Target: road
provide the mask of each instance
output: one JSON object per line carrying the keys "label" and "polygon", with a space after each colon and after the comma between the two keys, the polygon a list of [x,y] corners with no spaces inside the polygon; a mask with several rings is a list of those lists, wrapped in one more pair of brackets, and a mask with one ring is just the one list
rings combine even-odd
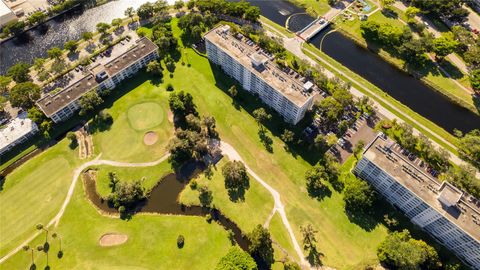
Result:
{"label": "road", "polygon": [[[379,113],[392,120],[395,119],[399,122],[406,122],[389,110],[382,106],[377,100],[387,104],[395,110],[401,113],[402,109],[397,108],[397,107],[381,96],[372,91],[363,84],[337,68],[311,50],[305,48],[310,54],[314,55],[316,59],[313,59],[306,55],[302,50],[303,40],[297,37],[289,38],[284,35],[275,29],[265,24],[264,26],[268,31],[270,35],[274,35],[283,38],[284,47],[296,56],[314,65],[318,65],[316,61],[320,62],[324,68],[323,71],[326,76],[330,78],[337,77],[332,71],[334,71],[360,86],[361,90],[351,86],[350,91],[355,97],[360,98],[364,96],[369,96],[374,98],[372,100]],[[423,125],[407,114],[403,114],[402,116],[428,132],[438,140],[455,149],[457,147],[438,135],[427,127]],[[451,161],[456,164],[461,165],[469,164],[457,156],[449,151]],[[438,148],[442,148],[436,141],[432,141],[432,144]],[[414,127],[413,132],[417,135],[422,133]],[[477,171],[477,177],[480,177],[480,173]]]}

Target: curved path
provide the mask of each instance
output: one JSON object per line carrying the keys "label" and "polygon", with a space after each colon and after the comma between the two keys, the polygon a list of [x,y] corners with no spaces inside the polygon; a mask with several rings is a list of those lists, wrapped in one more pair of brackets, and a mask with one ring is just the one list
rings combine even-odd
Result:
{"label": "curved path", "polygon": [[[53,226],[57,227],[70,201],[81,173],[86,169],[92,166],[107,165],[118,167],[151,167],[157,165],[166,160],[170,156],[167,154],[155,161],[142,163],[131,163],[106,160],[100,160],[101,154],[98,157],[79,166],[74,172],[70,186],[66,197],[58,213],[47,225],[47,227]],[[274,199],[274,208],[266,223],[268,225],[271,218],[278,211],[284,225],[288,232],[297,254],[303,267],[306,268],[310,268],[309,263],[305,260],[304,255],[293,232],[292,228],[287,218],[285,210],[280,198],[280,194],[273,188],[259,177],[255,172],[245,165],[248,172],[252,177],[269,191]],[[232,146],[222,141],[220,147],[224,155],[228,156],[229,159],[241,161],[245,163],[236,150]],[[27,245],[37,237],[42,232],[36,232],[23,242],[23,243],[0,259],[0,264],[4,262],[22,249],[23,246]]]}
{"label": "curved path", "polygon": [[[54,226],[54,227],[58,226],[59,222],[65,211],[67,206],[69,203],[74,191],[75,187],[80,175],[83,171],[89,167],[93,166],[104,165],[108,165],[118,167],[151,167],[157,165],[166,160],[169,156],[169,154],[164,155],[159,159],[155,161],[151,162],[139,163],[132,163],[120,162],[108,160],[100,160],[101,154],[94,159],[83,164],[75,170],[73,175],[71,184],[68,191],[67,195],[59,211],[55,217],[49,222],[48,221],[47,227]],[[0,259],[0,265],[23,248],[23,246],[27,245],[37,237],[41,233],[42,232],[38,231],[32,235],[20,245],[16,248],[11,251]]]}
{"label": "curved path", "polygon": [[301,248],[294,234],[285,212],[284,206],[281,201],[279,193],[262,179],[246,165],[236,150],[232,146],[227,143],[222,141],[220,147],[223,154],[227,156],[231,160],[236,160],[240,161],[244,163],[248,173],[258,182],[268,190],[271,194],[274,199],[274,209],[271,216],[276,212],[278,212],[281,218],[284,225],[288,232],[296,252],[301,261],[302,266],[305,267],[310,268],[309,264],[306,260]]}

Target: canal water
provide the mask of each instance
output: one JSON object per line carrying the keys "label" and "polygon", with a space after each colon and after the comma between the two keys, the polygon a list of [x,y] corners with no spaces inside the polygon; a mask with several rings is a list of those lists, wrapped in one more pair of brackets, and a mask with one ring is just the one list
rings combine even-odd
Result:
{"label": "canal water", "polygon": [[[137,206],[135,212],[155,213],[164,214],[195,216],[200,216],[204,217],[209,213],[213,220],[217,222],[225,228],[232,231],[236,242],[242,249],[247,250],[248,246],[247,240],[238,226],[232,221],[226,217],[218,210],[207,207],[193,206],[186,206],[179,203],[178,198],[182,190],[187,187],[189,180],[199,173],[200,169],[194,163],[190,163],[182,168],[177,174],[171,173],[163,177],[155,187],[151,191],[146,200]],[[96,189],[96,184],[94,179],[87,172],[83,175],[85,190],[88,198],[97,208],[106,213],[114,214],[118,213],[117,209],[110,206],[107,201],[100,197]]]}
{"label": "canal water", "polygon": [[[354,42],[338,33],[328,35],[323,41],[322,50],[328,55],[374,84],[399,101],[451,133],[454,128],[467,132],[475,128],[480,128],[480,117],[464,108],[451,102],[446,98],[433,90],[420,81],[397,69],[384,61],[377,55],[358,46]],[[34,30],[30,31],[31,39],[27,42],[21,42],[16,39],[8,41],[0,45],[0,74],[5,73],[10,66],[20,61],[31,63],[35,57],[45,57],[48,49],[54,46],[62,46],[67,40],[79,38],[82,32],[94,30],[97,22],[111,22],[112,18],[124,17],[124,11],[128,6],[137,7],[149,0],[117,0],[75,15],[48,22],[48,30],[44,31]],[[309,24],[314,19],[305,14],[305,10],[284,0],[248,0],[254,5],[259,7],[262,15],[280,25],[284,26],[289,16],[294,15],[289,21],[290,30],[297,31]],[[319,46],[321,37],[328,31],[324,31],[312,40],[313,44]]]}

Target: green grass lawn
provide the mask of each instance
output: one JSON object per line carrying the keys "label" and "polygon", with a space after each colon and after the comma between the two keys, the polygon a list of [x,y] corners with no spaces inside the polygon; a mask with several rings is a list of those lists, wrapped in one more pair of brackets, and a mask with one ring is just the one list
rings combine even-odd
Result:
{"label": "green grass lawn", "polygon": [[[102,159],[133,162],[152,161],[161,157],[166,153],[166,146],[170,137],[173,135],[173,124],[169,122],[167,118],[168,110],[168,94],[163,85],[158,84],[156,81],[142,73],[133,79],[128,81],[114,90],[113,96],[109,99],[114,100],[112,106],[106,110],[112,115],[114,120],[112,125],[109,130],[104,131],[100,131],[94,134],[95,153],[102,153]],[[154,145],[145,145],[143,141],[144,134],[149,131],[157,132],[158,140]]]}
{"label": "green grass lawn", "polygon": [[109,186],[109,181],[108,172],[115,172],[117,176],[120,181],[125,181],[129,182],[137,180],[142,180],[143,186],[147,192],[151,190],[159,181],[163,176],[173,171],[169,162],[165,161],[156,166],[143,168],[119,167],[114,167],[106,165],[98,166],[92,168],[97,169],[97,176],[96,183],[97,191],[100,196],[104,197],[111,193],[111,189]]}
{"label": "green grass lawn", "polygon": [[[123,220],[102,216],[97,211],[85,198],[81,181],[78,181],[72,200],[60,222],[57,231],[62,239],[62,246],[65,254],[62,259],[57,259],[58,241],[51,241],[50,265],[51,269],[190,269],[213,269],[217,262],[227,251],[231,245],[226,232],[222,227],[214,222],[210,224],[206,222],[205,218],[192,216],[136,215],[130,220]],[[2,265],[1,269],[27,269],[30,263],[30,254],[23,251],[21,251]],[[111,247],[101,247],[98,243],[101,236],[106,233],[115,233],[126,234],[128,238],[127,242],[123,245]],[[36,257],[37,269],[43,269],[46,264],[45,255],[37,252]],[[181,249],[177,248],[176,239],[181,233],[185,238],[185,246]],[[45,238],[43,234],[30,244],[34,247],[43,242]]]}
{"label": "green grass lawn", "polygon": [[[258,224],[264,224],[273,208],[273,199],[270,193],[250,176],[249,183],[250,187],[245,193],[245,201],[232,202],[224,185],[224,180],[221,169],[226,162],[226,158],[223,158],[214,169],[214,173],[211,179],[206,178],[204,174],[199,175],[196,180],[199,186],[204,185],[208,186],[212,192],[213,198],[212,205],[221,210],[224,215],[235,221],[240,228],[245,232],[250,232]],[[187,205],[200,205],[198,190],[192,190],[189,186],[182,191],[179,201]]]}
{"label": "green grass lawn", "polygon": [[328,5],[328,1],[326,0],[289,0],[289,2],[291,2],[306,9],[308,13],[315,16],[319,16],[323,15],[330,10],[331,7]]}
{"label": "green grass lawn", "polygon": [[69,148],[67,140],[63,141],[35,157],[17,169],[6,177],[3,189],[0,193],[0,255],[3,256],[11,249],[15,247],[22,241],[34,233],[36,224],[41,222],[45,224],[55,216],[64,200],[71,182],[74,168],[79,164],[77,149],[73,150]]}

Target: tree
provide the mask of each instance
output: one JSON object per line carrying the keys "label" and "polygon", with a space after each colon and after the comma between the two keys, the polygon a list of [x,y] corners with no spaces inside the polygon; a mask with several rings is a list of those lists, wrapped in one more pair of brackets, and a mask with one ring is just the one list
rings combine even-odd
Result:
{"label": "tree", "polygon": [[186,4],[188,9],[191,10],[195,7],[195,1],[188,1]]}
{"label": "tree", "polygon": [[260,11],[259,7],[253,6],[249,6],[251,7],[247,8],[244,14],[244,19],[253,22],[257,22],[260,17]]}
{"label": "tree", "polygon": [[102,98],[98,95],[97,91],[93,90],[93,91],[88,92],[81,97],[80,97],[79,101],[81,109],[79,113],[80,115],[84,115],[88,112],[92,111],[103,102]]}
{"label": "tree", "polygon": [[422,269],[420,268],[431,269],[440,266],[440,263],[437,252],[430,246],[421,240],[417,240],[412,238],[408,230],[404,230],[400,232],[394,232],[388,235],[380,244],[377,250],[377,256],[381,262],[396,269]]}
{"label": "tree", "polygon": [[135,11],[133,7],[129,7],[125,10],[124,15],[129,17],[130,18],[131,18],[132,23],[133,21],[133,16],[135,15]]}
{"label": "tree", "polygon": [[472,87],[476,92],[480,92],[480,69],[475,69],[477,70],[472,70],[469,77],[470,81],[470,83]]}
{"label": "tree", "polygon": [[245,190],[249,189],[249,177],[247,173],[245,165],[240,161],[228,161],[222,168],[222,174],[224,178],[225,188],[227,189],[231,199],[234,200],[239,199],[244,200],[244,196]]}
{"label": "tree", "polygon": [[322,100],[318,103],[317,102],[316,106],[320,112],[322,114],[326,116],[328,122],[336,122],[343,112],[343,107],[337,100],[330,96],[328,96],[328,97]]}
{"label": "tree", "polygon": [[115,30],[119,29],[123,21],[121,18],[116,18],[112,20],[111,24],[114,28]]}
{"label": "tree", "polygon": [[162,75],[163,73],[163,69],[160,62],[156,60],[151,60],[147,65],[147,72],[149,72],[155,75]]}
{"label": "tree", "polygon": [[202,122],[203,124],[206,128],[208,137],[213,138],[218,138],[218,133],[215,129],[216,125],[216,121],[214,117],[212,116],[208,116],[208,115],[203,117],[203,121]]}
{"label": "tree", "polygon": [[82,35],[82,39],[90,43],[93,38],[93,33],[91,32],[86,31],[88,32],[83,32]]}
{"label": "tree", "polygon": [[28,109],[34,106],[35,101],[39,99],[41,90],[39,86],[31,82],[25,82],[23,83],[19,83],[13,87],[10,91],[9,98],[12,106],[16,107],[20,107]]}
{"label": "tree", "polygon": [[108,195],[107,200],[114,205],[115,208],[119,208],[121,206],[128,208],[133,207],[135,203],[136,203],[146,198],[145,190],[142,186],[141,181],[137,180],[131,182],[121,181],[117,183],[113,192]]}
{"label": "tree", "polygon": [[5,93],[8,89],[9,84],[11,83],[12,79],[11,77],[7,76],[0,75],[0,94],[1,94]]}
{"label": "tree", "polygon": [[73,53],[77,50],[78,46],[78,42],[74,40],[71,40],[67,41],[64,45],[64,49],[69,51],[69,53]]}
{"label": "tree", "polygon": [[326,188],[323,182],[327,180],[328,176],[326,172],[325,173],[325,168],[321,165],[317,164],[316,166],[311,169],[306,171],[305,176],[306,183],[307,187],[307,190],[310,196],[315,197],[317,197]]}
{"label": "tree", "polygon": [[199,200],[202,206],[208,206],[212,203],[213,199],[212,191],[207,187],[208,186],[203,185],[199,187],[198,188],[199,196]]}
{"label": "tree", "polygon": [[16,82],[19,83],[26,82],[30,80],[31,80],[29,73],[29,68],[31,67],[27,64],[22,62],[19,62],[8,69],[7,74],[10,77]]}
{"label": "tree", "polygon": [[451,38],[451,37],[442,36],[433,40],[433,51],[438,59],[442,60],[448,55],[454,52],[455,51],[458,44],[459,43]]}
{"label": "tree", "polygon": [[34,249],[32,248],[28,245],[24,245],[22,248],[25,252],[31,251],[31,265],[30,269],[35,269],[34,254]]}
{"label": "tree", "polygon": [[103,35],[105,35],[110,28],[110,25],[107,23],[101,22],[96,25],[96,30]]}
{"label": "tree", "polygon": [[270,269],[270,268],[274,261],[272,242],[270,234],[268,230],[259,224],[253,229],[254,230],[246,235],[250,243],[248,249],[250,254],[254,259],[259,269]]}
{"label": "tree", "polygon": [[353,178],[346,182],[343,193],[344,195],[345,208],[350,212],[353,213],[357,211],[364,212],[369,210],[373,203],[374,199],[374,192],[371,188],[366,182],[356,178]]}
{"label": "tree", "polygon": [[408,19],[412,19],[420,12],[420,8],[419,10],[418,8],[413,6],[409,6],[405,11],[405,15]]}
{"label": "tree", "polygon": [[281,139],[287,144],[292,143],[294,139],[294,135],[296,135],[291,130],[285,129],[281,136]]}
{"label": "tree", "polygon": [[12,21],[6,24],[3,28],[3,33],[8,34],[17,35],[21,33],[24,29],[26,25],[24,21],[20,20],[18,21]]}
{"label": "tree", "polygon": [[176,2],[175,0],[174,7],[175,9],[179,10],[183,8],[185,3],[184,2],[183,0],[177,0]]}
{"label": "tree", "polygon": [[320,151],[325,151],[329,146],[325,137],[323,134],[319,134],[315,137],[313,145],[316,149]]}
{"label": "tree", "polygon": [[196,43],[200,41],[202,37],[202,28],[198,25],[194,25],[196,26],[193,26],[190,33],[190,37],[192,41],[192,42]]}
{"label": "tree", "polygon": [[40,71],[44,68],[44,64],[46,63],[46,59],[44,58],[35,58],[33,66],[35,70]]}
{"label": "tree", "polygon": [[61,238],[58,233],[56,233],[56,232],[52,234],[52,238],[55,239],[59,238],[58,239],[59,243],[59,250],[57,256],[59,258],[63,257],[63,254]]}
{"label": "tree", "polygon": [[193,102],[193,98],[191,94],[190,93],[186,93],[183,91],[179,91],[181,92],[175,93],[175,92],[170,94],[169,101],[169,106],[173,113],[183,118],[187,115],[189,114],[198,115],[198,113],[196,110],[196,106]]}
{"label": "tree", "polygon": [[305,251],[308,251],[308,256],[307,256],[311,264],[315,265],[319,265],[320,263],[319,253],[316,248],[316,245],[317,241],[315,235],[318,231],[317,231],[313,228],[312,224],[307,224],[307,226],[301,226],[300,229],[301,233],[302,231],[303,239],[303,247]]}
{"label": "tree", "polygon": [[258,270],[257,266],[253,258],[246,252],[237,246],[232,246],[229,250],[227,254],[220,259],[216,266],[215,270]]}
{"label": "tree", "polygon": [[137,9],[137,12],[136,12],[140,19],[143,20],[151,18],[154,14],[154,6],[152,3],[148,2],[143,4]]}
{"label": "tree", "polygon": [[253,115],[259,126],[262,127],[265,122],[266,121],[270,120],[272,116],[266,112],[267,111],[263,108],[259,108],[253,111]]}
{"label": "tree", "polygon": [[30,24],[32,25],[43,22],[47,17],[47,16],[48,15],[41,11],[37,11],[30,15],[27,19],[29,23]]}
{"label": "tree", "polygon": [[468,165],[462,165],[458,166],[453,166],[445,173],[441,175],[442,179],[449,182],[458,187],[466,191],[472,195],[476,197],[480,197],[480,182],[475,178],[476,171],[472,166]]}
{"label": "tree", "polygon": [[365,142],[363,140],[359,140],[361,141],[358,141],[353,150],[354,155],[358,160],[358,155],[362,152],[365,145]]}
{"label": "tree", "polygon": [[475,129],[465,134],[464,137],[459,140],[459,152],[462,157],[474,163],[478,168],[480,165],[480,129]]}
{"label": "tree", "polygon": [[228,90],[229,95],[233,98],[235,98],[236,97],[238,93],[237,89],[235,85],[232,85]]}
{"label": "tree", "polygon": [[53,47],[47,51],[47,54],[50,59],[57,59],[57,60],[61,58],[63,54],[63,52],[60,48],[56,47]]}
{"label": "tree", "polygon": [[43,230],[45,233],[46,237],[45,241],[47,244],[48,240],[48,236],[49,232],[48,229],[45,228],[43,224],[39,223],[36,225],[36,229],[40,231]]}

